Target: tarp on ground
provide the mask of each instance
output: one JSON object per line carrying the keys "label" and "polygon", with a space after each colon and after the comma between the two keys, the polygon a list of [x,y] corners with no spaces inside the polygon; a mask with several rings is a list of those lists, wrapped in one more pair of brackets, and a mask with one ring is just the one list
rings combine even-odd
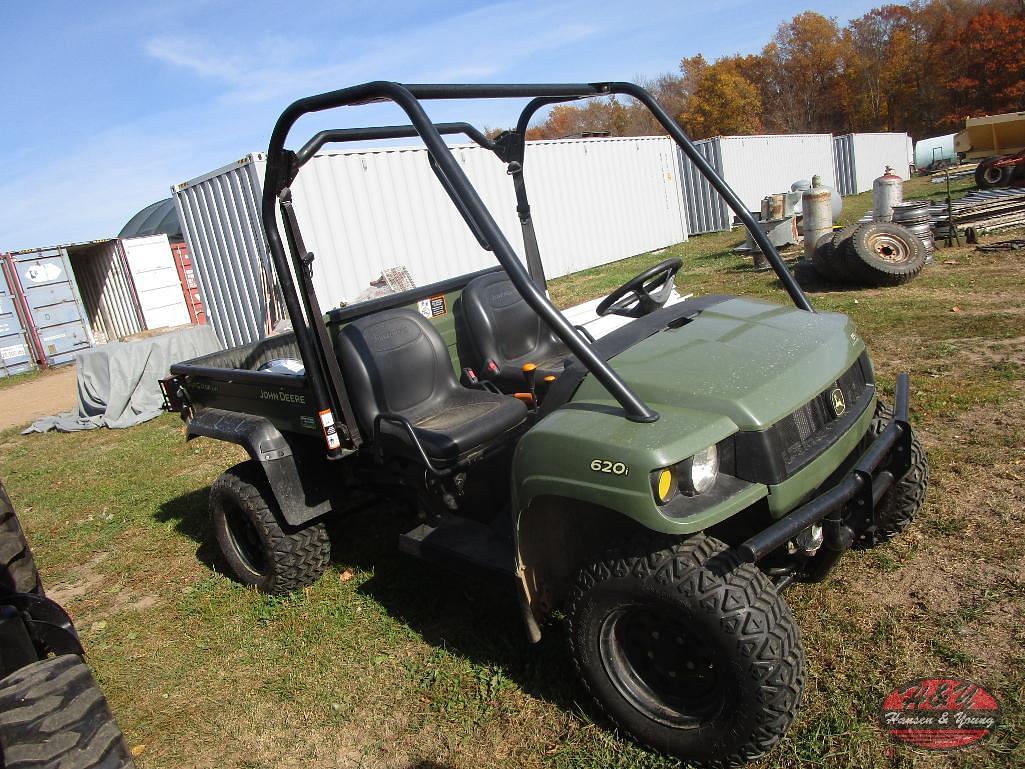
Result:
{"label": "tarp on ground", "polygon": [[110,343],[78,352],[76,360],[79,408],[61,414],[40,418],[25,430],[23,434],[53,430],[68,432],[107,427],[116,429],[130,427],[160,416],[163,399],[157,381],[168,376],[172,364],[204,355],[222,349],[210,325],[199,325],[133,341]]}

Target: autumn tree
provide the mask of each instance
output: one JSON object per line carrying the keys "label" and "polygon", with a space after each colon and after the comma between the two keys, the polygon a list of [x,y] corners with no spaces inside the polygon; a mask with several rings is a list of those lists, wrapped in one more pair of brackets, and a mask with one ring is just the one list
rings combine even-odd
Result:
{"label": "autumn tree", "polygon": [[[692,137],[697,139],[720,135],[754,134],[762,130],[762,102],[758,86],[745,76],[745,57],[725,57],[710,65],[704,64],[694,78],[692,91],[679,121]],[[686,77],[689,69],[685,60],[681,67]]]}
{"label": "autumn tree", "polygon": [[1003,12],[984,8],[971,18],[960,35],[950,43],[948,50],[952,67],[945,86],[952,95],[951,111],[948,116],[951,121],[958,121],[966,116],[1007,112],[1025,109],[1025,18],[1020,15],[1013,16]]}
{"label": "autumn tree", "polygon": [[808,10],[796,16],[789,23],[781,24],[772,40],[762,51],[767,63],[766,74],[766,117],[769,128],[791,132],[828,132],[838,122],[842,122],[846,97],[844,47],[837,21]]}

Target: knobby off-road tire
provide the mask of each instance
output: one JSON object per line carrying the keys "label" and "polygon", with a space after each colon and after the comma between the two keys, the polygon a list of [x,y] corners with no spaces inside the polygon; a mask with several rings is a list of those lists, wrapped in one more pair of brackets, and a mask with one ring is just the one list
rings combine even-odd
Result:
{"label": "knobby off-road tire", "polygon": [[33,555],[5,488],[0,481],[0,594],[13,592],[30,593],[43,596],[43,590],[39,574]]}
{"label": "knobby off-road tire", "polygon": [[213,528],[221,552],[239,581],[267,593],[284,594],[311,584],[319,578],[330,563],[330,542],[324,523],[318,522],[298,528],[287,525],[281,516],[263,471],[256,462],[250,460],[237,465],[223,473],[212,485],[209,503]]}
{"label": "knobby off-road tire", "polygon": [[736,565],[724,543],[703,535],[665,546],[665,541],[639,541],[580,571],[568,604],[570,651],[584,683],[600,707],[622,730],[650,748],[705,767],[738,767],[764,754],[781,739],[799,707],[805,679],[805,660],[799,632],[787,605],[762,572],[751,564]]}
{"label": "knobby off-road tire", "polygon": [[856,229],[844,248],[841,257],[850,273],[858,278],[860,283],[874,287],[896,286],[909,282],[919,274],[925,265],[925,252],[923,243],[913,232],[899,225],[883,222],[864,223]]}
{"label": "knobby off-road tire", "polygon": [[816,243],[811,256],[811,263],[815,270],[821,278],[831,282],[839,282],[840,278],[836,273],[834,266],[835,259],[833,251],[833,236],[830,232],[820,238]]}
{"label": "knobby off-road tire", "polygon": [[861,224],[856,224],[834,231],[832,241],[831,268],[835,276],[841,283],[849,285],[858,285],[860,281],[858,276],[852,271],[845,256],[845,251],[849,246],[851,237]]}
{"label": "knobby off-road tire", "polygon": [[113,717],[104,696],[81,658],[73,655],[63,655],[31,664],[18,670],[0,681],[0,765],[7,769],[126,769],[134,766],[120,730]]}
{"label": "knobby off-road tire", "polygon": [[[880,501],[877,511],[880,526],[872,533],[854,541],[854,547],[864,549],[886,542],[908,528],[923,504],[927,494],[930,471],[927,456],[916,434],[912,432],[911,450],[912,462],[909,472],[896,481]],[[893,410],[880,401],[876,406],[876,412],[868,430],[869,435],[878,436],[892,420]]]}

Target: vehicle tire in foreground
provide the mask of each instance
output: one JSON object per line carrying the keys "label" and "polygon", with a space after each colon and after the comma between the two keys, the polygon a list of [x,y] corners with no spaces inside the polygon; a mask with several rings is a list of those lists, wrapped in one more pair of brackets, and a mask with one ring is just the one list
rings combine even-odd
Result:
{"label": "vehicle tire in foreground", "polygon": [[0,483],[0,593],[12,593],[16,592],[43,595],[43,590],[39,574],[33,555],[9,497],[2,483]]}
{"label": "vehicle tire in foreground", "polygon": [[313,583],[319,578],[330,563],[330,542],[324,523],[314,523],[300,528],[289,526],[281,516],[262,470],[256,462],[249,460],[226,471],[212,484],[209,503],[213,528],[221,552],[239,581],[268,593],[284,594]]}
{"label": "vehicle tire in foreground", "polygon": [[883,222],[874,222],[861,225],[852,235],[842,254],[850,273],[858,277],[860,282],[872,287],[894,286],[909,282],[920,273],[925,263],[925,254],[923,242],[909,230],[899,225]]}
{"label": "vehicle tire in foreground", "polygon": [[570,650],[581,677],[598,704],[619,727],[646,746],[703,767],[736,767],[762,755],[778,742],[791,723],[800,704],[805,677],[804,654],[798,629],[786,603],[762,572],[750,564],[737,565],[725,544],[702,534],[669,546],[636,544],[580,570],[568,607]]}
{"label": "vehicle tire in foreground", "polygon": [[105,698],[82,659],[74,655],[63,655],[34,663],[16,671],[0,681],[0,765],[7,769],[119,769],[134,767],[120,730],[112,715]]}
{"label": "vehicle tire in foreground", "polygon": [[[911,523],[923,504],[927,494],[930,471],[927,456],[916,434],[912,431],[911,452],[912,465],[908,473],[896,481],[880,501],[877,510],[879,525],[876,531],[856,540],[853,546],[864,549],[886,542],[905,530]],[[868,431],[871,436],[879,435],[892,420],[893,410],[881,402],[877,402],[876,411]]]}

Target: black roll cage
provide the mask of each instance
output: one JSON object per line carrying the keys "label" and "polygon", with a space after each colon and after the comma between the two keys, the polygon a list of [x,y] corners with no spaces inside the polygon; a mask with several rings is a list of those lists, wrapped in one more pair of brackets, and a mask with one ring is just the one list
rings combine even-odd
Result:
{"label": "black roll cage", "polygon": [[[426,84],[407,85],[385,81],[375,81],[299,99],[287,107],[276,121],[268,147],[261,215],[270,253],[303,359],[311,395],[325,425],[329,459],[345,455],[333,439],[334,414],[341,413],[347,417],[344,436],[353,448],[362,442],[341,380],[311,280],[312,254],[304,252],[292,209],[290,187],[302,166],[326,143],[419,136],[426,146],[432,170],[482,247],[493,252],[518,292],[586,368],[621,405],[628,420],[639,422],[655,422],[659,415],[646,404],[549,301],[523,177],[525,137],[530,118],[543,106],[586,98],[622,94],[643,103],[744,224],[799,310],[815,311],[776,251],[737,195],[698,152],[690,138],[643,87],[627,82],[570,84],[448,85]],[[528,268],[524,266],[442,138],[443,134],[463,134],[507,163],[514,184]],[[507,131],[492,141],[468,123],[432,123],[421,105],[421,100],[488,99],[497,98],[531,98],[519,116],[515,131]],[[296,153],[285,149],[284,144],[291,128],[302,115],[347,106],[354,106],[390,100],[406,113],[411,125],[327,130],[317,133]],[[276,216],[280,205],[293,263],[287,259]],[[304,285],[301,300],[293,279],[293,269]]]}

